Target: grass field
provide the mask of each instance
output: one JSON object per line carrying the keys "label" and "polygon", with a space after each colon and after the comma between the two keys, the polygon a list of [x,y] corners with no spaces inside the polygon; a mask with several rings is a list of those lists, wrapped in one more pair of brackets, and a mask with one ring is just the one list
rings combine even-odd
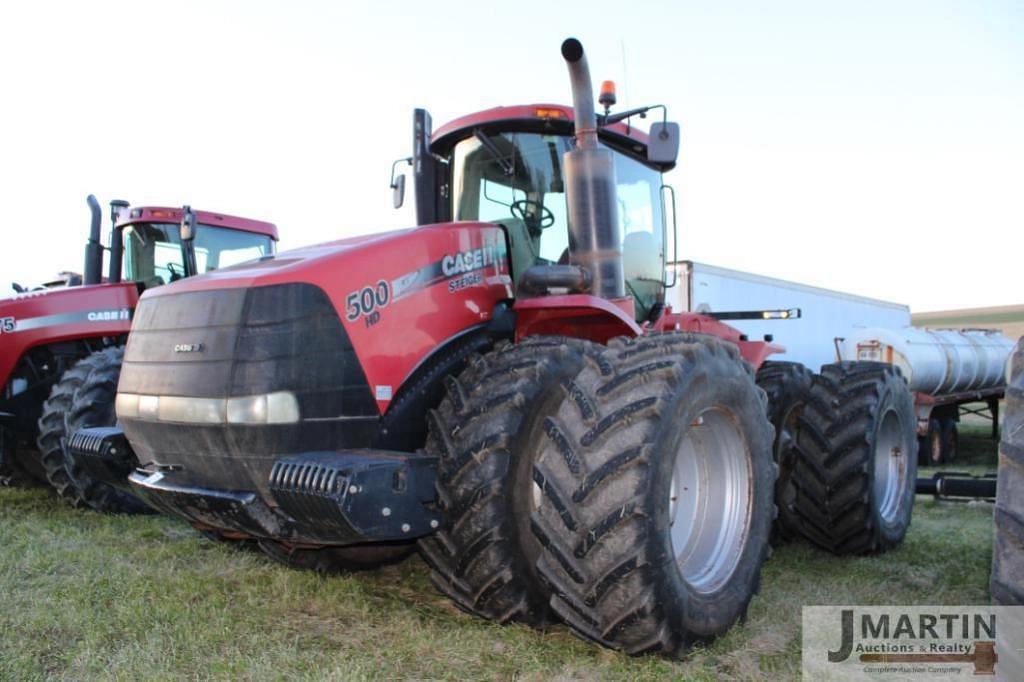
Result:
{"label": "grass field", "polygon": [[[761,594],[753,600],[747,622],[680,664],[654,658],[631,658],[583,643],[560,626],[542,634],[521,626],[499,627],[460,613],[431,587],[425,565],[416,557],[379,571],[328,578],[279,567],[257,553],[207,541],[181,522],[165,517],[125,518],[72,510],[42,490],[0,490],[0,679],[173,678],[273,679],[281,678],[636,679],[792,678],[799,676],[801,604],[986,604],[991,550],[991,506],[983,503],[951,503],[918,497],[913,525],[903,546],[881,557],[836,559],[799,542],[780,547],[764,568]],[[994,467],[996,449],[983,426],[965,427],[961,439],[963,463],[976,470]]]}

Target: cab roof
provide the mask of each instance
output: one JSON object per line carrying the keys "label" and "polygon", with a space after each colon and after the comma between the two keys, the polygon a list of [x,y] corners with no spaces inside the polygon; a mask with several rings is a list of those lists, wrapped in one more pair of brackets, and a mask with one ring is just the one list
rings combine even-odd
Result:
{"label": "cab roof", "polygon": [[[267,222],[212,212],[192,209],[198,223],[213,226],[265,235],[271,237],[274,241],[278,241],[278,231],[275,224]],[[132,207],[122,212],[122,219],[118,220],[117,227],[121,227],[136,223],[150,222],[169,223],[179,223],[182,218],[182,208],[160,207]],[[124,218],[126,212],[128,217]]]}
{"label": "cab roof", "polygon": [[[574,131],[574,112],[572,107],[560,104],[532,104],[528,105],[501,106],[462,116],[439,127],[432,135],[431,146],[434,151],[446,152],[451,145],[470,134],[474,129],[492,127],[507,130],[520,130],[524,131],[549,130],[554,134],[571,135]],[[602,141],[629,152],[641,160],[646,160],[647,133],[623,122],[619,122],[599,128],[599,136]],[[672,168],[674,164],[649,164],[666,171]]]}

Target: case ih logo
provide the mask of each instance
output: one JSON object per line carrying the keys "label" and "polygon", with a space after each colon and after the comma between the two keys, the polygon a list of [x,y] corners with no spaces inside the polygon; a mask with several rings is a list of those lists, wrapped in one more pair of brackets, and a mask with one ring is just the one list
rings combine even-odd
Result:
{"label": "case ih logo", "polygon": [[486,267],[495,263],[497,259],[497,250],[492,246],[488,245],[460,253],[445,255],[441,261],[442,273],[447,277],[466,273]]}
{"label": "case ih logo", "polygon": [[91,311],[87,313],[87,318],[90,322],[113,321],[126,321],[130,319],[130,310],[126,308],[123,309],[111,310]]}
{"label": "case ih logo", "polygon": [[967,675],[996,675],[1000,679],[1024,679],[1024,607],[942,606],[906,607],[890,606],[886,607],[805,607],[803,611],[803,671],[805,679],[933,679],[962,678]]}
{"label": "case ih logo", "polygon": [[186,343],[184,344],[176,344],[174,347],[174,353],[193,353],[202,352],[205,346],[201,343]]}

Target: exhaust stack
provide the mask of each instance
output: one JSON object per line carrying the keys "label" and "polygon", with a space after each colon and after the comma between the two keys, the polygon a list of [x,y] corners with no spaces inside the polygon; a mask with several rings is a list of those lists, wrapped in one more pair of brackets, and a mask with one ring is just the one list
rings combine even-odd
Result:
{"label": "exhaust stack", "polygon": [[593,282],[593,294],[605,299],[622,298],[625,294],[621,247],[621,231],[617,209],[615,167],[611,150],[599,149],[592,83],[582,44],[573,37],[562,42],[561,51],[568,66],[573,96],[576,148],[566,153],[563,161],[568,206],[570,262],[587,269]]}
{"label": "exhaust stack", "polygon": [[95,196],[90,194],[86,199],[91,213],[90,231],[85,251],[85,258],[83,278],[83,284],[87,285],[100,284],[102,277],[101,272],[102,268],[103,248],[100,239],[102,214],[100,206]]}

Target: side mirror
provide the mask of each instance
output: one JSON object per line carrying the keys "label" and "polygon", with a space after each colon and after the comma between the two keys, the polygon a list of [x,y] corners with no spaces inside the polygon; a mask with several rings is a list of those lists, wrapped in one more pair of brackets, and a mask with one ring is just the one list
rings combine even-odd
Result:
{"label": "side mirror", "polygon": [[393,192],[393,205],[396,210],[404,204],[405,178],[404,174],[396,174],[399,164],[405,163],[412,166],[413,162],[412,156],[396,160],[392,165],[390,187]]}
{"label": "side mirror", "polygon": [[404,202],[404,195],[405,191],[406,177],[404,174],[399,174],[393,181],[391,188],[393,192],[393,205],[395,209],[401,208]]}
{"label": "side mirror", "polygon": [[657,122],[652,124],[650,129],[647,150],[647,159],[653,163],[668,164],[673,164],[677,161],[680,141],[680,128],[678,123],[670,122]]}
{"label": "side mirror", "polygon": [[196,220],[195,215],[190,206],[186,205],[182,207],[182,217],[179,230],[180,242],[187,242],[191,241],[195,238]]}

